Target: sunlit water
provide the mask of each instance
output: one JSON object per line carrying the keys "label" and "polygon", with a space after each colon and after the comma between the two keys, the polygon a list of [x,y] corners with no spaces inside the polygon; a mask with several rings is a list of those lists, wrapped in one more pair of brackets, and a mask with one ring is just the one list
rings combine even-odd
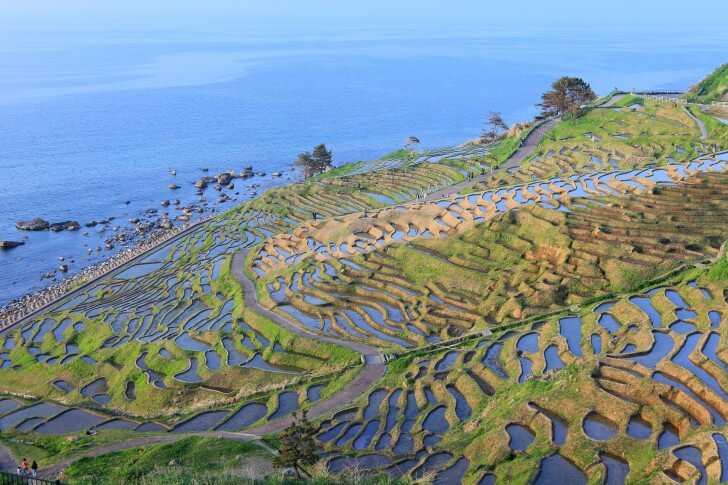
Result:
{"label": "sunlit water", "polygon": [[[96,227],[72,233],[21,233],[12,227],[17,220],[39,217],[52,221],[71,219],[84,223],[114,215],[113,225],[123,225],[149,207],[161,210],[160,200],[179,198],[183,204],[197,201],[191,184],[209,167],[211,173],[250,166],[269,175],[235,183],[238,201],[252,198],[251,184],[260,183],[263,188],[296,179],[289,166],[297,153],[323,141],[333,150],[335,163],[374,158],[397,148],[408,135],[417,135],[425,148],[449,145],[477,136],[488,109],[500,110],[508,122],[527,119],[537,112],[534,104],[555,77],[566,74],[583,76],[602,94],[614,87],[656,89],[684,88],[724,60],[715,39],[695,33],[676,36],[668,30],[649,35],[619,32],[583,34],[487,31],[479,32],[418,32],[387,31],[280,37],[265,34],[229,36],[222,40],[150,32],[61,35],[52,33],[15,39],[12,32],[0,34],[5,41],[0,54],[0,239],[27,239],[24,246],[0,253],[0,304],[45,285],[39,275],[58,266],[58,256],[76,257],[70,273],[109,254],[106,250],[86,257],[86,247],[95,248],[110,232],[98,236]],[[280,180],[269,177],[277,169],[286,173]],[[166,187],[173,182],[183,187],[174,193]],[[207,200],[215,200],[217,193],[208,188]]]}

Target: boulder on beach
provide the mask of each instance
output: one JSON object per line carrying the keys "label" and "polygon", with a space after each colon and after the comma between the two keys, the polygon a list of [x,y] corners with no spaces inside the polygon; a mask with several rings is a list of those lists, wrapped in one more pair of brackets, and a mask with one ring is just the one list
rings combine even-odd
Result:
{"label": "boulder on beach", "polygon": [[19,221],[15,223],[15,227],[20,230],[33,231],[40,231],[49,229],[50,223],[43,219],[39,218],[35,218],[27,221]]}
{"label": "boulder on beach", "polygon": [[0,240],[0,249],[8,249],[16,247],[24,244],[24,241],[1,240]]}

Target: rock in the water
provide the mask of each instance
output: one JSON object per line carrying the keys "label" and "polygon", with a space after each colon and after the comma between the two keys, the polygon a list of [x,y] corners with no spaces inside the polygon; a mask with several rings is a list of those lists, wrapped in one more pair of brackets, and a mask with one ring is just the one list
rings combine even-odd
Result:
{"label": "rock in the water", "polygon": [[0,240],[0,248],[3,249],[8,249],[16,247],[25,244],[23,243],[25,242],[21,241]]}
{"label": "rock in the water", "polygon": [[81,228],[80,224],[76,221],[67,221],[62,224],[64,224],[64,228],[69,231],[75,231],[80,229]]}
{"label": "rock in the water", "polygon": [[59,271],[63,272],[67,272],[68,270],[68,265],[64,264],[58,267]]}
{"label": "rock in the water", "polygon": [[215,177],[217,181],[217,183],[222,185],[226,185],[231,182],[233,178],[233,174],[228,172],[224,172],[217,174]]}
{"label": "rock in the water", "polygon": [[281,177],[282,175],[282,173],[280,172],[273,172],[271,175],[275,177]]}
{"label": "rock in the water", "polygon": [[168,185],[171,190],[175,190],[180,188],[180,186],[176,184],[172,183]]}
{"label": "rock in the water", "polygon": [[168,207],[170,205],[170,201],[168,200],[164,200],[160,202],[160,205],[163,207]]}
{"label": "rock in the water", "polygon": [[19,221],[15,223],[15,227],[20,230],[33,231],[40,231],[49,229],[50,223],[47,221],[40,218],[36,218],[31,220],[25,221]]}

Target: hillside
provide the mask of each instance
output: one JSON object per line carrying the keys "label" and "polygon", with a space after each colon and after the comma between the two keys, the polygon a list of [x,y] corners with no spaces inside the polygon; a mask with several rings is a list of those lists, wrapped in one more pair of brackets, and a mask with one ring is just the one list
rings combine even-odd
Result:
{"label": "hillside", "polygon": [[[726,243],[728,229],[728,126],[697,106],[627,97],[591,107],[578,119],[550,122],[534,151],[519,163],[508,164],[524,133],[488,144],[401,152],[373,161],[348,164],[325,174],[270,191],[194,228],[3,333],[0,361],[0,442],[15,455],[37,458],[45,475],[73,483],[194,483],[246,483],[274,474],[273,453],[294,411],[305,410],[314,423],[321,461],[307,470],[320,484],[354,480],[366,473],[366,483],[419,480],[447,483],[609,483],[719,480],[728,476],[728,446],[723,428],[728,417]],[[702,93],[719,93],[722,81],[707,79]],[[703,137],[696,118],[707,127]],[[200,473],[214,468],[220,476]]]}
{"label": "hillside", "polygon": [[709,103],[713,101],[728,101],[726,95],[728,92],[728,64],[723,64],[693,87],[686,96],[687,100],[705,103]]}

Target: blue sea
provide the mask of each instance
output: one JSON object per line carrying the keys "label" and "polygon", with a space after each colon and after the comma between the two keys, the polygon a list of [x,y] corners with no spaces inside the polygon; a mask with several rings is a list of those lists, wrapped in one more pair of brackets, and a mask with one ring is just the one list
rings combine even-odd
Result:
{"label": "blue sea", "polygon": [[[333,152],[335,163],[375,158],[396,149],[408,135],[418,136],[424,148],[452,145],[477,136],[489,109],[500,111],[509,123],[532,118],[541,94],[558,75],[582,76],[599,93],[620,89],[685,89],[725,60],[728,33],[678,32],[672,29],[640,33],[630,32],[479,30],[420,31],[409,29],[275,35],[264,32],[219,36],[164,31],[60,33],[50,30],[38,36],[1,34],[0,59],[0,239],[27,239],[24,246],[0,252],[0,305],[47,284],[40,275],[59,266],[58,257],[74,258],[69,273],[110,254],[106,250],[87,256],[86,248],[95,248],[112,230],[98,235],[98,227],[72,233],[23,233],[13,227],[17,220],[41,217],[51,221],[73,219],[82,223],[114,216],[112,225],[124,225],[150,207],[160,209],[160,200],[179,198],[184,203],[197,201],[191,184],[209,167],[210,173],[250,166],[269,175],[237,182],[230,194],[242,202],[267,187],[299,178],[290,166],[297,153],[324,141]],[[271,178],[272,171],[284,171],[283,179]],[[169,183],[183,186],[172,193]]]}

